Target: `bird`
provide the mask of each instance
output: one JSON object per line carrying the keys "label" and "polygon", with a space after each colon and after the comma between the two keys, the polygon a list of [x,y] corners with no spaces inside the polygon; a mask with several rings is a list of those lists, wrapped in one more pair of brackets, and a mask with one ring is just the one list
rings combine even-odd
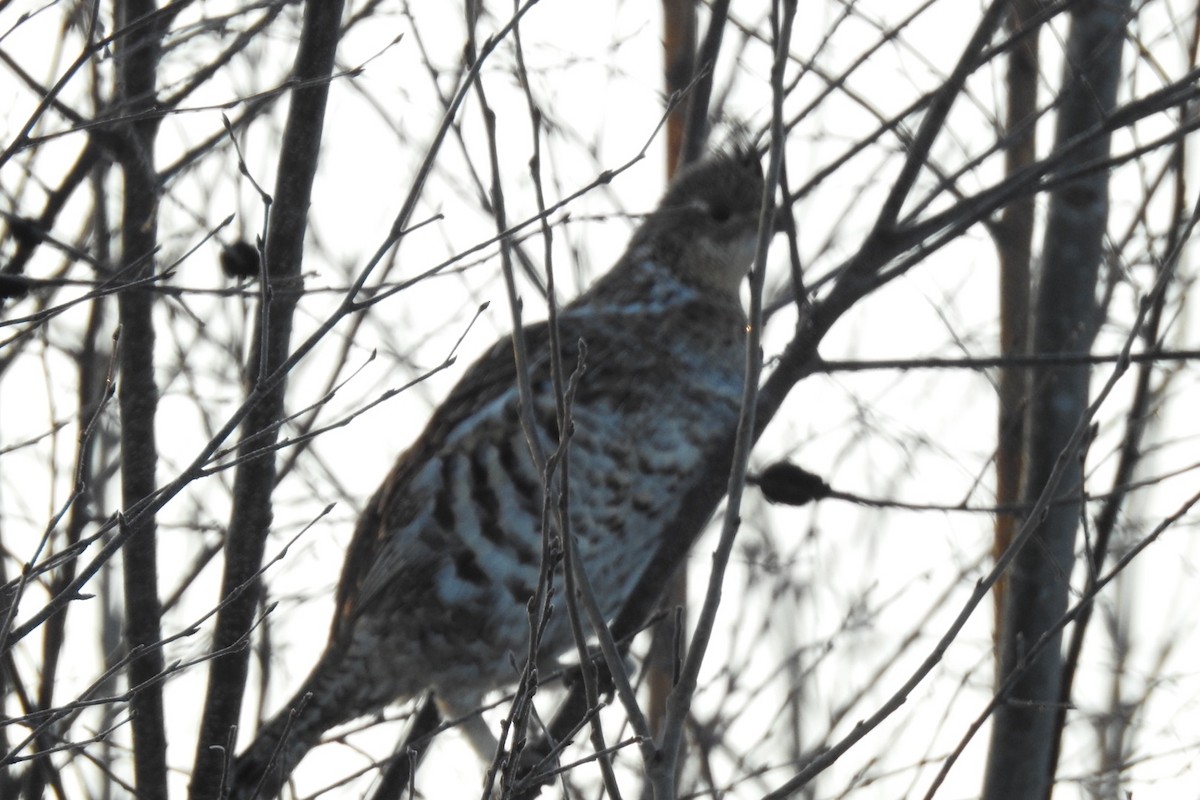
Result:
{"label": "bird", "polygon": [[[333,727],[432,691],[445,709],[474,709],[485,693],[517,682],[530,637],[528,605],[537,588],[541,565],[544,486],[521,421],[521,396],[512,338],[504,336],[468,368],[361,512],[344,559],[327,648],[290,702],[262,726],[233,766],[232,798],[275,797],[301,759]],[[740,291],[754,259],[764,180],[756,151],[735,146],[680,169],[657,206],[638,226],[620,260],[588,289],[557,312],[557,338],[546,321],[522,327],[529,380],[528,416],[542,452],[551,453],[559,442],[559,400],[550,371],[555,341],[565,371],[583,362],[571,402],[567,492],[569,533],[602,612],[611,621],[645,568],[707,458],[736,429],[744,381],[747,322]],[[564,608],[553,608],[540,642],[539,659],[551,664],[575,644]]]}

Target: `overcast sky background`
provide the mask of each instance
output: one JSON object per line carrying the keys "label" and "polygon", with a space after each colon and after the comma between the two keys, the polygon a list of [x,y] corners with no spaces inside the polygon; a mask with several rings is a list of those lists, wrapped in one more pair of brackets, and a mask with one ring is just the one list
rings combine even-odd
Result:
{"label": "overcast sky background", "polygon": [[[804,711],[818,721],[861,692],[843,733],[890,695],[932,647],[988,565],[993,519],[985,514],[867,510],[831,500],[807,509],[769,508],[752,492],[707,677],[737,676],[739,692],[699,694],[699,713],[728,702],[745,704],[730,739],[753,742],[783,703],[782,653],[810,642],[812,679]],[[276,610],[270,713],[289,697],[324,643],[338,569],[358,509],[473,357],[511,327],[495,247],[388,300],[355,335],[348,360],[354,373],[322,413],[331,422],[442,362],[462,336],[457,364],[321,437],[278,491],[273,552],[279,551],[334,501],[337,507],[304,534],[266,575]],[[343,40],[338,65],[363,72],[333,82],[304,267],[310,292],[297,315],[298,337],[317,327],[385,236],[441,112],[425,59],[441,70],[443,92],[462,59],[463,22],[457,3],[393,4]],[[978,506],[991,504],[995,401],[989,374],[878,371],[817,376],[800,384],[754,454],[755,466],[786,456],[819,473],[837,489],[869,497]],[[520,27],[535,96],[557,129],[544,143],[547,200],[553,202],[633,158],[651,138],[662,112],[660,4],[542,0]],[[236,220],[180,264],[171,284],[197,291],[161,303],[160,484],[186,465],[242,396],[229,354],[245,349],[253,302],[214,291],[229,287],[216,265],[218,244],[261,231],[263,208],[230,152],[169,185],[162,206],[160,265],[184,255],[231,213]],[[1129,783],[1136,797],[1196,797],[1200,710],[1196,518],[1192,515],[1142,555],[1110,595],[1127,604],[1134,630],[1154,630],[1128,657],[1130,692],[1154,684]],[[987,356],[997,351],[995,247],[978,227],[847,314],[820,349],[826,359]],[[821,778],[819,796],[894,797],[921,792],[991,695],[991,603],[982,605],[937,670],[902,710]],[[7,547],[31,547],[69,494],[75,428],[43,436],[65,413],[75,377],[63,352],[80,332],[82,316],[65,313],[0,381],[0,505]],[[553,217],[560,300],[568,299],[619,256],[640,212],[652,210],[665,183],[664,141],[656,137],[639,163]],[[979,2],[942,1],[856,71],[847,85],[885,116],[898,112],[949,72],[979,15]],[[809,284],[856,250],[903,151],[893,139],[890,152],[871,151],[794,207]],[[494,233],[494,222],[480,210],[461,150],[446,147],[415,219],[442,218],[404,238],[391,278],[410,278]],[[277,85],[292,64],[294,40],[269,36],[165,121],[156,158],[162,165],[221,128],[221,105]],[[1195,366],[1184,366],[1175,384],[1174,410],[1151,423],[1162,446],[1144,464],[1150,474],[1194,468],[1137,496],[1130,508],[1130,528],[1142,533],[1195,492],[1200,393]],[[537,212],[527,165],[532,148],[524,96],[511,77],[512,51],[502,47],[482,74],[498,121],[509,220]],[[879,30],[911,12],[913,4],[875,0],[822,43],[839,2],[802,3],[791,52],[804,55],[821,47],[820,68],[836,75],[879,38]],[[159,517],[165,585],[228,520],[230,471],[177,498]],[[835,93],[788,136],[789,169],[797,185],[877,123],[859,104]],[[934,152],[940,163],[958,165],[992,138],[1002,77],[993,68],[973,77]],[[757,133],[769,122],[769,49],[759,41],[728,59],[738,37],[730,30],[716,90],[730,87],[727,113]],[[32,74],[49,82],[78,51],[78,35],[61,36],[60,2],[25,22],[0,45]],[[1,202],[24,214],[38,207],[38,185],[81,146],[80,134],[65,134],[40,151],[31,181],[16,158],[0,173]],[[1133,69],[1156,81],[1152,58],[1169,75],[1181,73],[1183,49],[1170,18],[1195,11],[1165,0],[1144,7],[1139,30],[1151,54]],[[432,796],[471,796],[481,773],[465,745],[446,735],[417,781]],[[204,675],[194,669],[167,683],[173,766],[189,765]],[[271,192],[282,105],[239,140],[252,177]],[[316,404],[342,344],[337,333],[292,375],[289,409]],[[0,137],[8,142],[38,101],[5,70],[0,73]],[[1128,385],[1118,386],[1089,464],[1096,486],[1106,485]],[[167,619],[166,633],[181,629],[210,607],[220,578],[214,561]],[[61,679],[65,698],[95,679],[97,652],[85,629],[100,616],[72,620],[83,646]],[[939,797],[968,797],[978,792],[987,734],[971,743]],[[1126,229],[1144,176],[1132,167],[1115,175],[1111,230]],[[1113,303],[1113,316],[1127,323],[1150,279],[1148,264],[1131,264]],[[348,763],[344,747],[318,749],[295,774],[303,786],[326,770]],[[486,165],[480,113],[470,100],[461,116],[471,160]],[[1046,84],[1058,83],[1063,28],[1042,38]],[[787,341],[795,312],[783,311],[767,327],[767,359]],[[712,541],[706,537],[692,554],[693,594],[704,589]],[[810,73],[788,100],[789,118],[826,87]],[[769,288],[785,290],[788,270],[782,237],[769,260]],[[993,156],[962,180],[971,189],[999,178],[1003,164]],[[194,69],[204,52],[183,48],[166,65],[179,80]],[[734,18],[765,30],[762,3],[733,2]],[[0,11],[0,35],[41,5],[15,2]],[[1175,346],[1196,347],[1198,319],[1174,319]],[[203,653],[204,632],[168,648],[167,662]],[[1083,731],[1067,741],[1063,773],[1094,744]],[[1102,330],[1095,352],[1116,352],[1127,331],[1117,323]],[[1080,673],[1081,697],[1096,697],[1107,677],[1095,668]],[[535,288],[523,282],[527,321],[545,316]],[[507,21],[508,3],[480,25],[485,34]],[[749,780],[729,796],[758,797],[764,786]],[[84,108],[86,86],[66,88],[63,98]],[[390,729],[363,738],[386,752]],[[718,765],[731,776],[749,771],[721,756]],[[38,277],[55,263],[48,257],[27,270]],[[893,655],[903,637],[915,632],[915,646]],[[214,13],[220,3],[202,3],[186,14]],[[763,778],[772,787],[789,774],[781,769]],[[1086,796],[1068,782],[1057,797]],[[764,740],[763,761],[779,757]]]}

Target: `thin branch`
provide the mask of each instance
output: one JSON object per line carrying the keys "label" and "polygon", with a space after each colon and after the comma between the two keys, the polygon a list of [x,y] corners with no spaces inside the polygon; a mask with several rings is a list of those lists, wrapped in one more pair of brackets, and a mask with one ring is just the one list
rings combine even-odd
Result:
{"label": "thin branch", "polygon": [[746,362],[741,409],[733,451],[727,491],[727,507],[719,542],[712,558],[712,569],[704,602],[697,621],[690,647],[675,686],[667,700],[667,711],[659,748],[659,760],[649,769],[656,800],[669,800],[678,796],[675,784],[685,724],[698,683],[699,672],[714,628],[724,577],[740,522],[741,496],[745,486],[746,471],[754,439],[756,403],[762,364],[761,342],[763,313],[762,301],[767,253],[774,230],[775,193],[779,183],[785,134],[783,125],[784,75],[797,3],[793,0],[784,0],[775,6],[779,21],[771,79],[773,108],[769,157],[764,183],[754,264],[750,280],[750,308],[746,347]]}
{"label": "thin branch", "polygon": [[[307,2],[293,74],[300,87],[293,92],[281,145],[274,203],[264,225],[263,258],[266,281],[259,317],[249,374],[258,376],[249,394],[258,394],[264,383],[271,383],[248,413],[243,426],[243,442],[252,438],[257,449],[275,438],[269,431],[283,412],[286,381],[271,379],[288,363],[293,313],[302,289],[301,268],[308,211],[321,142],[330,77],[333,71],[343,2],[336,0]],[[257,590],[244,592],[217,615],[213,650],[224,651],[248,634],[259,602],[258,574],[272,517],[272,493],[276,472],[275,458],[267,456],[239,464],[234,480],[234,498],[227,536],[221,593],[223,597],[252,581]],[[250,652],[239,648],[211,662],[190,791],[193,800],[217,798],[228,761],[224,746],[239,719]]]}

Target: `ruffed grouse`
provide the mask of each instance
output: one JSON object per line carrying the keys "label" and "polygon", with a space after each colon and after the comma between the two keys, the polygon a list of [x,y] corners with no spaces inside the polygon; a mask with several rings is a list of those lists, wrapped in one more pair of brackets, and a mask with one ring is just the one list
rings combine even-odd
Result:
{"label": "ruffed grouse", "polygon": [[[511,339],[505,337],[473,365],[434,414],[423,433],[399,460],[360,517],[344,564],[328,648],[291,702],[263,727],[235,766],[234,796],[274,796],[299,761],[329,728],[431,689],[452,707],[469,708],[485,692],[517,681],[513,663],[523,663],[530,635],[527,605],[537,586],[541,554],[543,478],[536,469],[518,417],[519,399]],[[600,605],[610,620],[642,573],[711,446],[728,436],[736,424],[742,387],[746,320],[738,292],[753,256],[764,179],[754,153],[720,154],[681,171],[613,269],[557,315],[564,370],[574,369],[580,339],[586,344],[585,371],[573,400],[568,501],[571,533]],[[525,327],[534,418],[544,453],[557,446],[556,400],[550,376],[548,326],[544,323]],[[542,639],[543,660],[551,661],[573,645],[561,600]]]}

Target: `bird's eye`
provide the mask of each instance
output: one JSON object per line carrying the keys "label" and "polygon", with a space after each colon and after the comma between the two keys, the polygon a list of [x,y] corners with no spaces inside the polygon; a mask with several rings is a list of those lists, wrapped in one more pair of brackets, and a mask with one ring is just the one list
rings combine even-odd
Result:
{"label": "bird's eye", "polygon": [[731,215],[731,211],[727,205],[720,203],[714,203],[708,209],[709,215],[712,220],[719,223],[728,220]]}

